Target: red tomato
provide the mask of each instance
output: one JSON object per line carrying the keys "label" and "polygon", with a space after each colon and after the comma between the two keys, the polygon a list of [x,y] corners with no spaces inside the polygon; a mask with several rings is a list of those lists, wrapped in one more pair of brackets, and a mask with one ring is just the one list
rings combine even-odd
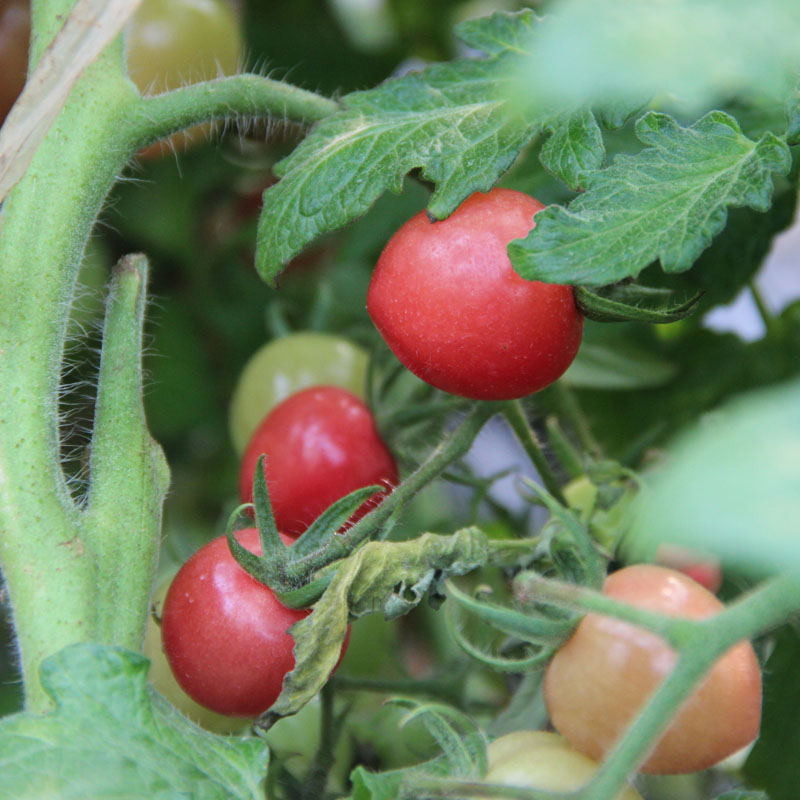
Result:
{"label": "red tomato", "polygon": [[30,36],[30,10],[28,0],[8,0],[0,4],[0,124],[2,123],[23,87],[26,79],[28,55],[28,47]]}
{"label": "red tomato", "polygon": [[[240,475],[240,496],[243,502],[251,502],[253,478],[259,457],[266,454],[265,472],[272,506],[278,528],[291,536],[299,536],[328,506],[348,493],[372,484],[395,485],[398,479],[396,463],[376,431],[372,414],[362,401],[346,390],[329,386],[320,386],[298,392],[277,405],[264,419],[251,438],[243,458]],[[362,516],[375,501],[371,499],[358,510]]]}
{"label": "red tomato", "polygon": [[564,373],[578,352],[584,321],[576,306],[572,287],[523,280],[513,269],[507,254],[508,243],[524,236],[534,227],[533,216],[544,207],[536,200],[515,190],[495,189],[488,193],[471,195],[448,219],[432,223],[422,211],[396,231],[381,255],[369,286],[367,307],[372,320],[398,359],[420,378],[442,390],[474,399],[500,400],[522,397],[546,387]]}
{"label": "red tomato", "polygon": [[[544,684],[545,699],[555,728],[577,749],[592,758],[601,760],[621,737],[645,703],[674,667],[677,657],[675,652],[661,637],[615,618],[588,613],[564,646],[556,654],[547,671]],[[744,640],[729,650],[716,664],[682,707],[642,768],[644,772],[670,774],[704,770],[750,743],[759,732],[761,708],[761,677],[758,663],[751,645]],[[606,581],[604,593],[628,604],[671,616],[701,619],[718,614],[724,607],[716,597],[683,573],[653,565],[635,565],[613,573]]]}
{"label": "red tomato", "polygon": [[[195,701],[217,713],[234,716],[254,717],[268,709],[280,694],[284,677],[294,666],[294,641],[287,629],[311,612],[286,608],[276,598],[272,590],[257,581],[238,565],[230,553],[226,537],[221,536],[200,549],[178,571],[167,593],[162,614],[162,639],[168,662],[181,688]],[[241,544],[253,553],[262,553],[257,528],[248,528],[235,533]]]}

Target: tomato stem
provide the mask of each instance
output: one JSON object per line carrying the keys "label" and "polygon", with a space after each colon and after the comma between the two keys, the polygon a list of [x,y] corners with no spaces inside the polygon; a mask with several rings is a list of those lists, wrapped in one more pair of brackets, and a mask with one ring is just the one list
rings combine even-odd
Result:
{"label": "tomato stem", "polygon": [[567,505],[563,494],[560,483],[545,456],[541,445],[536,434],[530,425],[519,400],[504,402],[503,413],[526,453],[533,463],[545,486],[552,496],[563,505]]}
{"label": "tomato stem", "polygon": [[569,388],[563,381],[559,380],[554,383],[551,388],[559,408],[567,418],[574,429],[584,450],[598,458],[602,457],[602,449],[592,432],[587,418],[574,391]]}
{"label": "tomato stem", "polygon": [[131,136],[137,150],[194,125],[211,120],[271,115],[299,122],[314,122],[331,115],[340,109],[339,104],[333,100],[298,87],[252,74],[244,74],[188,85],[178,89],[143,99],[128,116]]}

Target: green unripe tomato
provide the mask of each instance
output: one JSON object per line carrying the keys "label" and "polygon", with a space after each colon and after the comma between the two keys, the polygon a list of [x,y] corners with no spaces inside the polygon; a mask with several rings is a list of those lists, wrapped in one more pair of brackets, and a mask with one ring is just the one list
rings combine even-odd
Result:
{"label": "green unripe tomato", "polygon": [[300,390],[319,385],[335,386],[347,390],[364,400],[368,356],[366,351],[344,338],[325,333],[299,332],[272,341],[260,348],[245,365],[234,391],[230,413],[230,431],[235,450],[240,454],[244,452],[250,437],[268,412],[279,403]]}
{"label": "green unripe tomato", "polygon": [[[207,730],[220,734],[236,733],[245,731],[251,723],[251,719],[225,716],[206,709],[188,696],[178,684],[167,661],[163,648],[160,628],[153,614],[149,614],[147,623],[143,651],[151,662],[148,677],[154,688],[175,706],[183,714],[197,724]],[[156,590],[151,603],[156,616],[160,616],[166,594],[172,579],[171,575]]]}
{"label": "green unripe tomato", "polygon": [[[557,734],[540,731],[518,731],[503,736],[492,742],[488,747],[489,767],[484,782],[526,788],[536,788],[549,791],[568,792],[578,790],[587,784],[598,768],[598,764],[571,747],[564,738]],[[639,793],[629,786],[616,795],[615,800],[641,800]]]}

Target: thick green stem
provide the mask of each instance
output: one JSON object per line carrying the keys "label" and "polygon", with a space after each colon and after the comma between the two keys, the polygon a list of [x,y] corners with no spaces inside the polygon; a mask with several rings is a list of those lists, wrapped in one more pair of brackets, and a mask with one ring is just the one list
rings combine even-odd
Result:
{"label": "thick green stem", "polygon": [[325,118],[340,109],[335,101],[291,85],[256,75],[244,74],[191,85],[167,93],[145,98],[135,109],[129,120],[131,135],[139,148],[191,126],[213,119],[247,118],[269,114],[279,118],[302,122],[312,122]]}
{"label": "thick green stem", "polygon": [[119,51],[113,47],[89,69],[35,155],[26,176],[11,193],[3,206],[3,227],[0,245],[0,385],[3,394],[0,404],[0,562],[9,591],[17,633],[28,707],[41,710],[50,704],[37,680],[40,660],[73,642],[95,639],[97,568],[81,537],[80,514],[69,493],[59,460],[58,397],[65,333],[74,286],[85,243],[106,196],[127,158],[124,133],[117,122],[137,98],[132,86],[119,76]]}
{"label": "thick green stem", "polygon": [[536,435],[529,424],[523,409],[519,401],[510,401],[504,405],[503,413],[526,453],[533,463],[542,480],[544,485],[550,493],[559,503],[566,505],[560,483],[548,462]]}

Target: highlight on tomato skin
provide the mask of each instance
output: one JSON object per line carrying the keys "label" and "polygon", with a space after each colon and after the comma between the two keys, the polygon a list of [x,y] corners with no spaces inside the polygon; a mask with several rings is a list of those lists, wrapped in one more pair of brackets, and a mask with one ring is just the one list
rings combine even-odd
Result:
{"label": "highlight on tomato skin", "polygon": [[431,222],[424,211],[411,218],[393,235],[380,256],[368,289],[367,308],[371,318],[393,353],[412,373],[441,390],[473,399],[502,400],[524,397],[549,385],[565,372],[577,353],[583,330],[583,318],[576,305],[572,287],[524,280],[512,269],[506,246],[514,239],[525,237],[535,225],[534,215],[545,207],[535,199],[518,191],[496,188],[485,194],[474,193],[445,220]]}
{"label": "highlight on tomato skin", "polygon": [[[544,679],[544,698],[554,726],[578,751],[600,761],[619,740],[658,687],[673,669],[678,656],[660,636],[612,617],[588,613],[550,663]],[[742,640],[723,655],[683,705],[653,749],[640,771],[658,774],[679,774],[707,769],[752,742],[759,733],[762,697],[760,668],[751,644]],[[713,594],[682,573],[663,567],[641,563],[612,573],[605,582],[604,593],[622,602],[666,615],[700,620],[716,615],[725,608]]]}
{"label": "highlight on tomato skin", "polygon": [[[362,401],[350,392],[335,386],[317,386],[294,394],[276,406],[264,419],[251,438],[241,463],[239,490],[242,503],[252,502],[254,475],[259,458],[265,455],[265,474],[272,508],[278,528],[288,536],[297,537],[331,504],[354,490],[379,483],[390,489],[398,483],[398,470],[394,459],[377,431],[372,413]],[[356,513],[355,519],[367,513],[379,501],[379,496],[368,499]]]}
{"label": "highlight on tomato skin", "polygon": [[[289,609],[281,604],[270,589],[253,578],[233,559],[224,534],[201,548],[178,571],[165,597],[161,627],[164,650],[175,678],[187,695],[204,707],[226,716],[255,717],[267,710],[279,696],[285,675],[294,668],[294,641],[287,629],[310,613],[309,609]],[[251,552],[262,554],[257,528],[248,528],[236,532],[237,540]],[[287,545],[292,541],[289,537],[281,536]]]}

